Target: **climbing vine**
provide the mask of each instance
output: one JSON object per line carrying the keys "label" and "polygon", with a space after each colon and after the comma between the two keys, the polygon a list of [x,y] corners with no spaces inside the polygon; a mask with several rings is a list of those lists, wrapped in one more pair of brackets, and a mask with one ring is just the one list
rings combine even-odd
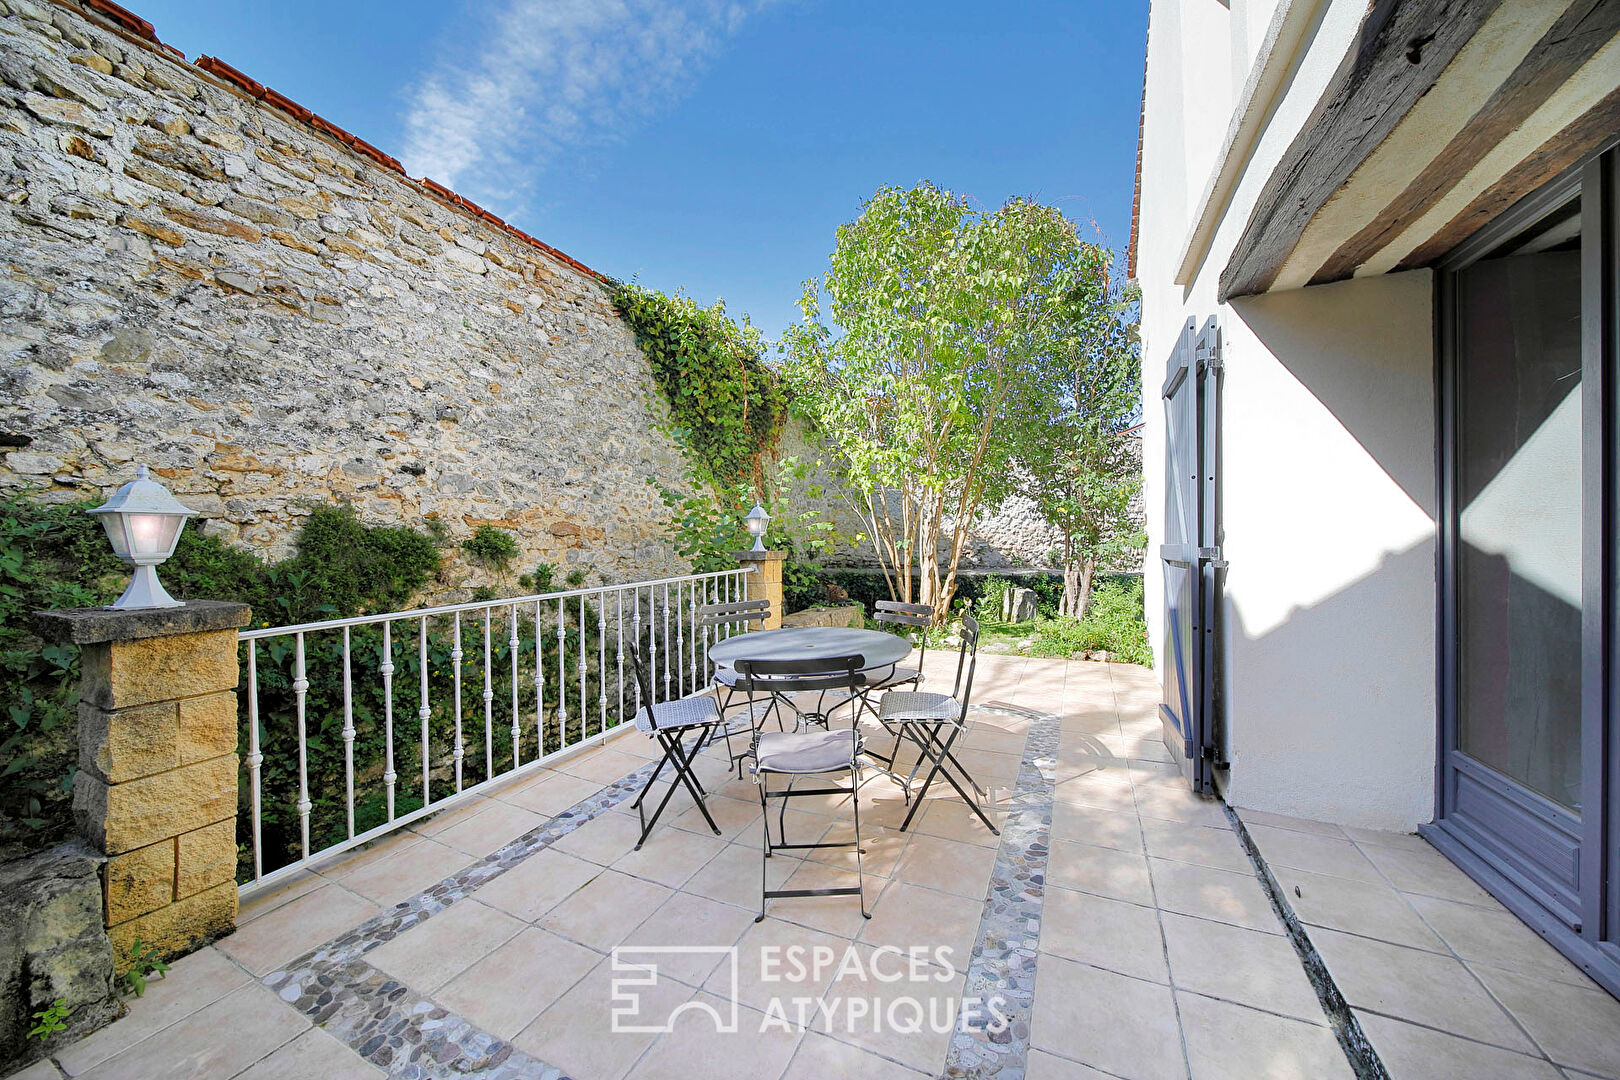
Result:
{"label": "climbing vine", "polygon": [[778,375],[763,362],[760,334],[745,318],[740,324],[727,315],[722,300],[705,309],[685,295],[669,295],[631,283],[613,285],[612,300],[620,315],[633,330],[670,410],[670,434],[686,453],[689,470],[702,485],[717,491],[750,484],[761,498],[767,481],[765,461],[772,455],[786,419],[786,398]]}

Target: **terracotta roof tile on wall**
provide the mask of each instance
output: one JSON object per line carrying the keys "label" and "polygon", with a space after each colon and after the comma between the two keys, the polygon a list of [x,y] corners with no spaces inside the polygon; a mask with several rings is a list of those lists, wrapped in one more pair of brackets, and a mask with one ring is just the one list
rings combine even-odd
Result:
{"label": "terracotta roof tile on wall", "polygon": [[[295,121],[303,124],[358,154],[422,187],[441,202],[461,210],[585,275],[606,282],[607,277],[564,253],[538,240],[441,184],[425,177],[418,180],[409,178],[402,164],[395,158],[216,57],[204,55],[196,59],[194,66],[251,98],[279,110]],[[109,0],[77,0],[82,9],[111,22],[127,33],[181,60],[185,55],[158,40],[152,24]]]}

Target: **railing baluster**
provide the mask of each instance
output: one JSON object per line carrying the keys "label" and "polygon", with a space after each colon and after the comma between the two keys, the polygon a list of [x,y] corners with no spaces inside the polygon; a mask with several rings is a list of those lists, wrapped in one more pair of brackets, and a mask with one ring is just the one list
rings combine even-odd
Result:
{"label": "railing baluster", "polygon": [[[642,620],[640,601],[640,587],[634,589],[632,609],[633,614],[632,623],[632,639],[638,650],[642,650],[642,643],[640,635]],[[641,678],[636,678],[634,683],[635,693],[635,705],[637,710],[645,706],[642,701]],[[647,654],[643,650],[643,661],[645,664]]]}
{"label": "railing baluster", "polygon": [[492,609],[487,606],[484,610],[483,652],[483,670],[482,697],[484,704],[484,727],[486,754],[485,781],[494,777],[493,758],[493,702],[494,696],[492,677]]}
{"label": "railing baluster", "polygon": [[540,601],[536,600],[534,607],[534,634],[535,656],[533,682],[535,687],[537,743],[538,755],[543,757],[546,753],[543,683],[544,679],[543,648],[543,635],[541,631],[542,610]]}
{"label": "railing baluster", "polygon": [[430,730],[431,708],[429,697],[429,675],[427,637],[427,617],[419,619],[419,681],[420,703],[418,712],[421,728],[422,806],[430,805]]}
{"label": "railing baluster", "polygon": [[664,644],[664,690],[663,701],[671,700],[671,672],[669,638],[669,587],[666,583],[663,587],[663,609],[662,613]]}
{"label": "railing baluster", "polygon": [[587,655],[588,656],[586,629],[586,597],[582,594],[579,598],[579,645],[577,666],[579,687],[579,723],[581,740],[586,737],[587,692],[586,687]]}
{"label": "railing baluster", "polygon": [[616,591],[616,623],[617,645],[616,659],[617,669],[617,690],[618,702],[617,723],[623,723],[625,718],[624,683],[624,637],[623,632],[624,616],[624,590],[621,588]]}
{"label": "railing baluster", "polygon": [[354,726],[351,663],[351,644],[350,627],[344,626],[343,631],[343,720],[342,737],[345,755],[345,783],[347,835],[351,840],[355,834],[354,789],[354,746],[356,735]]}
{"label": "railing baluster", "polygon": [[301,858],[306,859],[310,857],[309,845],[311,800],[309,794],[308,781],[306,727],[306,701],[309,684],[306,669],[305,635],[301,632],[295,635],[295,665],[292,686],[294,694],[298,744],[298,763],[299,793],[297,807],[300,820]]}
{"label": "railing baluster", "polygon": [[606,634],[605,629],[605,592],[598,592],[598,634],[599,732],[605,732],[608,726],[606,722],[607,712],[605,649]]}
{"label": "railing baluster", "polygon": [[557,600],[557,675],[559,683],[558,700],[558,722],[560,747],[568,746],[566,691],[567,686],[565,652],[566,620],[563,598]]}
{"label": "railing baluster", "polygon": [[247,761],[250,779],[251,831],[255,881],[263,877],[261,831],[261,772],[263,755],[260,743],[259,702],[256,657],[257,641],[250,641],[248,650],[249,716],[249,750]]}
{"label": "railing baluster", "polygon": [[461,613],[457,611],[454,615],[453,638],[451,656],[453,668],[454,729],[453,757],[455,776],[455,787],[458,794],[463,790],[463,761],[465,754],[463,735],[462,675],[463,653],[461,629]]}
{"label": "railing baluster", "polygon": [[385,791],[387,820],[391,822],[395,819],[395,788],[397,777],[394,760],[392,687],[395,668],[392,659],[391,622],[384,620],[383,625],[383,650],[380,671],[383,681],[385,741],[385,770],[383,776]]}
{"label": "railing baluster", "polygon": [[521,764],[520,743],[521,732],[518,693],[520,644],[517,607],[514,603],[510,608],[510,623],[509,646],[510,662],[511,732],[513,760],[511,767],[515,770]]}

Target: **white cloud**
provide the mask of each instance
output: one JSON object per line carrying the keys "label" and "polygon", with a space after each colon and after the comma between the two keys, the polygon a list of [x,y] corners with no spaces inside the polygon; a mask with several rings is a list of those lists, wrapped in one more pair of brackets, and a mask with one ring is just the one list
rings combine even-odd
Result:
{"label": "white cloud", "polygon": [[574,145],[615,137],[664,108],[690,85],[749,16],[775,0],[509,0],[489,23],[489,35],[466,64],[444,55],[411,95],[407,115],[404,163],[412,175],[424,175],[511,213],[534,178]]}

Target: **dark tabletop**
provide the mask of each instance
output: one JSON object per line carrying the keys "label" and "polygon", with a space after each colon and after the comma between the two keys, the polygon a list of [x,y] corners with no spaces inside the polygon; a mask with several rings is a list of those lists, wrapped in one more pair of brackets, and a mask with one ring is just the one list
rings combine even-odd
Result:
{"label": "dark tabletop", "polygon": [[906,639],[886,632],[840,627],[800,627],[740,634],[712,645],[707,653],[711,662],[731,664],[739,659],[760,660],[786,660],[861,655],[864,659],[863,670],[892,666],[909,655],[912,646]]}

